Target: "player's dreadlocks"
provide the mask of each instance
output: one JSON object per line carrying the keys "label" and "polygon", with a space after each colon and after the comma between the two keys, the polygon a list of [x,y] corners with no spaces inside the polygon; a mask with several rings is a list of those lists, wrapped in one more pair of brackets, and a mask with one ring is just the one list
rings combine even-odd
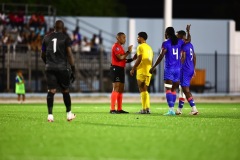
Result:
{"label": "player's dreadlocks", "polygon": [[173,27],[170,27],[166,28],[165,34],[168,36],[166,37],[169,37],[171,39],[172,43],[172,45],[176,45],[178,43],[178,39],[175,34],[175,31]]}

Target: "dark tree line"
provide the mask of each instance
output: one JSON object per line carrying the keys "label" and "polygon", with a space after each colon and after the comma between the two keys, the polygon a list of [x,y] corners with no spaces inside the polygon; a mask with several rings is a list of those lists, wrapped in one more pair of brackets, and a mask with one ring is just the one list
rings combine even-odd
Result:
{"label": "dark tree line", "polygon": [[[73,16],[107,16],[116,17],[123,16],[123,17],[127,16],[126,10],[126,6],[119,1],[121,0],[16,0],[0,0],[0,4],[6,3],[17,3],[22,5],[24,4],[45,5],[49,5],[53,6],[56,10],[56,15]],[[41,7],[33,7],[29,8],[30,12],[46,12],[46,9]],[[24,8],[24,6],[9,6],[5,5],[5,10],[18,10],[22,8]]]}

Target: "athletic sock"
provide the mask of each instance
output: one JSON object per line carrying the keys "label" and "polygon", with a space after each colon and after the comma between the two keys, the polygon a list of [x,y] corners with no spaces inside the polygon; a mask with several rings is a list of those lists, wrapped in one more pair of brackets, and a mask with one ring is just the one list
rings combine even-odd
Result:
{"label": "athletic sock", "polygon": [[70,111],[68,112],[67,113],[67,117],[68,117],[73,113]]}
{"label": "athletic sock", "polygon": [[142,107],[143,110],[146,110],[147,106],[146,107],[147,95],[146,91],[140,93],[141,97]]}
{"label": "athletic sock", "polygon": [[191,106],[193,111],[196,111],[197,110],[195,104],[193,97],[189,97],[191,98],[188,98],[188,101],[190,105]]}
{"label": "athletic sock", "polygon": [[174,107],[176,100],[176,92],[174,92],[176,91],[172,92],[172,100],[173,106],[171,107]]}
{"label": "athletic sock", "polygon": [[179,98],[179,103],[178,108],[181,110],[183,107],[185,99],[183,98]]}
{"label": "athletic sock", "polygon": [[172,100],[174,104],[176,100],[177,95],[176,97],[176,92],[174,92],[176,91],[172,92],[172,98],[173,96]]}
{"label": "athletic sock", "polygon": [[113,91],[112,90],[111,99],[111,110],[115,110],[115,104],[118,97],[119,92]]}
{"label": "athletic sock", "polygon": [[54,93],[50,92],[48,92],[47,97],[47,104],[48,110],[48,114],[52,114],[53,107],[54,97]]}
{"label": "athletic sock", "polygon": [[118,110],[122,110],[122,103],[123,93],[118,93],[117,102],[118,106]]}
{"label": "athletic sock", "polygon": [[150,109],[150,96],[148,91],[146,91],[146,108]]}
{"label": "athletic sock", "polygon": [[173,100],[172,102],[173,99],[173,97],[171,91],[172,90],[166,90],[166,97],[168,105],[170,108],[174,106],[173,104]]}
{"label": "athletic sock", "polygon": [[192,111],[197,111],[196,106],[193,106],[192,109]]}
{"label": "athletic sock", "polygon": [[66,112],[72,111],[71,110],[71,98],[69,92],[65,93],[61,93],[63,94],[64,105],[65,103],[66,108]]}

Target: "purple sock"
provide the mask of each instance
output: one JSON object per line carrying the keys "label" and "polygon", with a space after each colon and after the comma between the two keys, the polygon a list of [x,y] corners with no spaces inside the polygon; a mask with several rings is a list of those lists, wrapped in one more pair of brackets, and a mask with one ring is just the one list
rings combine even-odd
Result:
{"label": "purple sock", "polygon": [[195,104],[193,98],[192,97],[188,99],[188,101],[191,107],[195,106]]}
{"label": "purple sock", "polygon": [[172,100],[173,104],[175,104],[177,96],[176,97],[176,92],[172,92]]}
{"label": "purple sock", "polygon": [[167,102],[169,107],[173,107],[174,105],[173,101],[171,100],[173,100],[173,96],[171,92],[166,92],[166,96]]}
{"label": "purple sock", "polygon": [[178,108],[183,108],[184,102],[185,101],[179,100],[179,103]]}

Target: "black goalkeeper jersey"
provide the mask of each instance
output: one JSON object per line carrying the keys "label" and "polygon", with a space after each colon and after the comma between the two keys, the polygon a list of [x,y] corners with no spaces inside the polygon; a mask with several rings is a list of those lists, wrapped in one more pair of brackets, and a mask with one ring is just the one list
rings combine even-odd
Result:
{"label": "black goalkeeper jersey", "polygon": [[69,37],[65,34],[61,32],[52,32],[44,37],[42,44],[42,49],[45,53],[46,51],[46,70],[63,70],[67,68],[68,61],[67,58],[67,47],[70,47],[71,45],[71,41]]}

